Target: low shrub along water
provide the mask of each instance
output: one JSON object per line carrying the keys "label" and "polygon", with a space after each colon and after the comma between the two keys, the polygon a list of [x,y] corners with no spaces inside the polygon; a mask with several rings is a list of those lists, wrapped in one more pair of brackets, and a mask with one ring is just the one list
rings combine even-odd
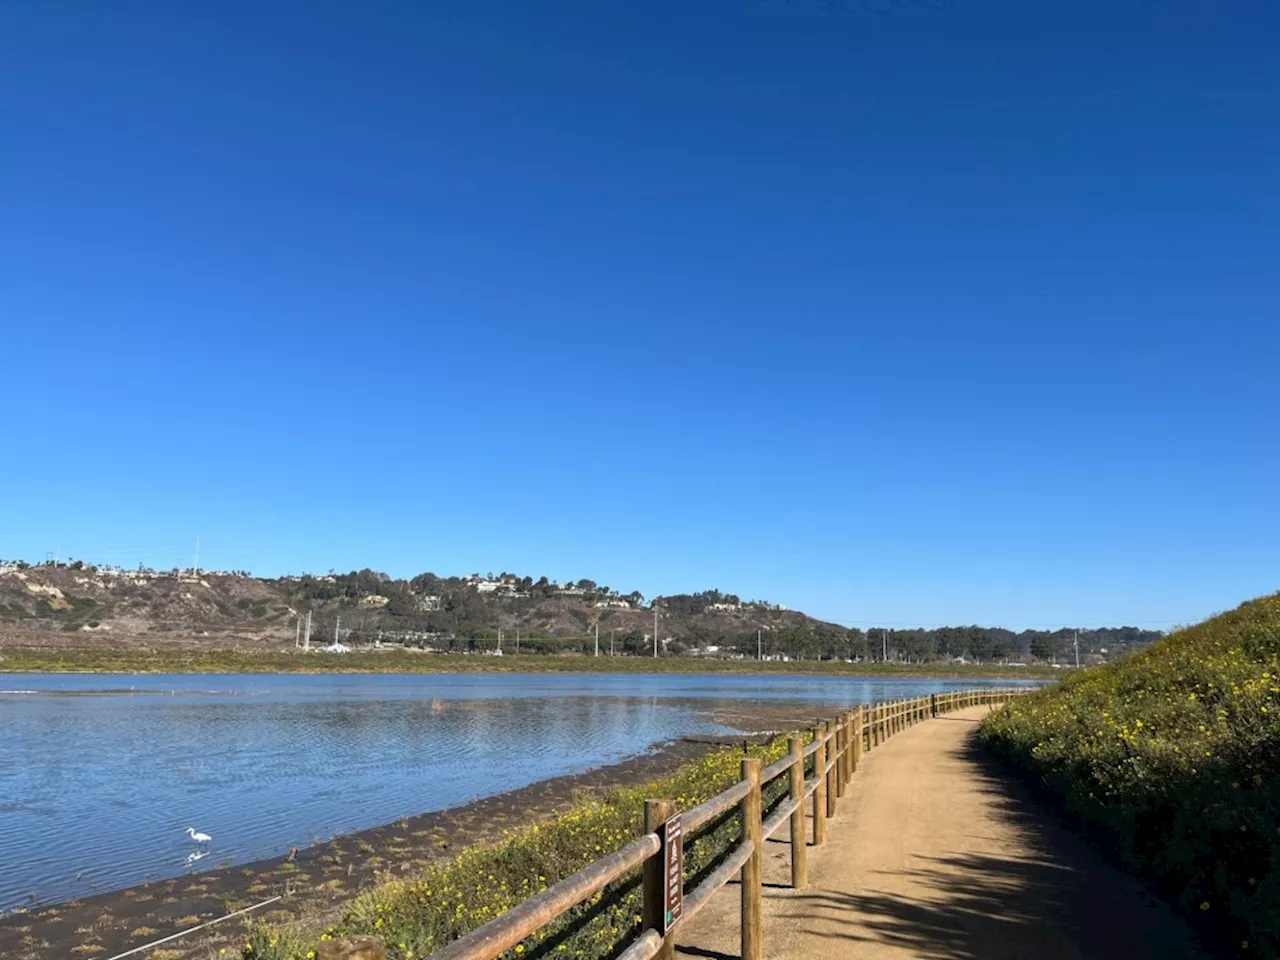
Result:
{"label": "low shrub along water", "polygon": [[[318,940],[353,934],[375,934],[383,938],[394,960],[421,958],[642,835],[644,800],[657,797],[671,800],[679,810],[688,809],[720,793],[739,780],[742,750],[720,749],[652,783],[584,801],[563,814],[512,833],[494,845],[468,849],[454,859],[437,863],[413,878],[384,881],[352,900],[337,923],[320,932],[301,924],[283,927],[263,925],[252,929],[243,955],[254,960],[306,960],[316,955]],[[512,958],[560,957],[593,960],[617,955],[641,930],[641,874],[637,869],[504,955]],[[736,808],[685,841],[686,889],[690,889],[739,842],[741,826]],[[785,774],[766,786],[762,794],[766,814],[782,801],[789,787]],[[767,764],[779,759],[788,749],[784,738],[748,750]]]}
{"label": "low shrub along water", "polygon": [[1212,929],[1230,953],[1271,958],[1280,957],[1280,598],[1280,593],[1246,603],[1237,609],[1182,631],[1112,665],[1071,675],[1062,684],[1013,701],[983,721],[981,741],[1058,792],[1069,809],[1113,839],[1129,864],[1157,878],[1188,913]]}

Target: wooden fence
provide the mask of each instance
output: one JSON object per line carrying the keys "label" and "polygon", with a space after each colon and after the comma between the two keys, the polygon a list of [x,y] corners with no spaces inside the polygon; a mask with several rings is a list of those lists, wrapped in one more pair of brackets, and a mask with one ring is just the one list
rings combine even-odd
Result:
{"label": "wooden fence", "polygon": [[[809,738],[790,736],[788,754],[762,769],[760,758],[743,757],[740,781],[716,796],[681,813],[683,836],[688,837],[737,805],[741,811],[741,840],[727,853],[718,867],[684,896],[681,923],[698,913],[714,893],[740,873],[741,905],[741,958],[759,960],[762,955],[762,861],[764,842],[789,821],[792,887],[807,886],[806,802],[812,800],[813,845],[824,844],[829,824],[863,754],[915,723],[967,707],[997,703],[1027,690],[987,690],[966,691],[864,705],[815,726]],[[645,834],[434,953],[429,960],[494,960],[562,915],[591,898],[609,884],[640,867],[644,872],[644,929],[617,960],[671,960],[677,928],[661,933],[666,901],[659,829],[676,811],[667,800],[649,800],[645,806]],[[761,788],[783,776],[789,777],[789,795],[767,818],[763,818]],[[805,779],[805,761],[814,756],[813,777]]]}

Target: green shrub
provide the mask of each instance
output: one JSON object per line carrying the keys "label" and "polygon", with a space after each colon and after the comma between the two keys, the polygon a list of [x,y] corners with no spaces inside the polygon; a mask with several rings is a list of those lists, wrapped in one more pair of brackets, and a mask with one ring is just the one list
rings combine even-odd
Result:
{"label": "green shrub", "polygon": [[1280,598],[1279,594],[1255,600],[1168,638],[1112,665],[1071,675],[1061,685],[1015,700],[987,718],[980,729],[981,742],[1040,779],[1062,797],[1067,808],[1111,837],[1128,864],[1155,877],[1193,918],[1209,926],[1232,953],[1269,958],[1280,956]]}
{"label": "green shrub", "polygon": [[[372,933],[383,937],[394,960],[421,958],[638,837],[642,832],[644,800],[655,796],[670,799],[680,809],[688,809],[726,789],[739,779],[741,750],[720,749],[655,782],[580,803],[568,812],[512,833],[494,845],[469,848],[454,859],[433,864],[415,878],[384,881],[350,901],[338,922],[317,937]],[[641,878],[638,870],[620,879],[507,953],[508,958],[598,958],[616,955],[640,930]],[[717,865],[737,843],[741,828],[736,808],[685,840],[686,887],[691,888]],[[251,929],[244,956],[256,960],[302,960],[315,954],[317,934],[307,935],[298,928],[262,926]],[[789,786],[785,775],[768,784],[762,797],[766,813],[781,802]],[[767,764],[781,757],[787,748],[784,738],[749,751]]]}

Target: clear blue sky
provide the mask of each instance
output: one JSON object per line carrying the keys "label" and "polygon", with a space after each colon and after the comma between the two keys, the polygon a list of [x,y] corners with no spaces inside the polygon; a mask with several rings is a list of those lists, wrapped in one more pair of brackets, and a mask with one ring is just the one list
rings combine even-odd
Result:
{"label": "clear blue sky", "polygon": [[0,376],[5,408],[0,474],[0,555],[188,565],[197,534],[204,564],[273,573],[371,566],[399,575],[509,570],[658,593],[717,587],[855,624],[1153,624],[1193,619],[1280,586],[1280,8],[1269,2],[791,2],[99,3],[30,0],[0,11]]}

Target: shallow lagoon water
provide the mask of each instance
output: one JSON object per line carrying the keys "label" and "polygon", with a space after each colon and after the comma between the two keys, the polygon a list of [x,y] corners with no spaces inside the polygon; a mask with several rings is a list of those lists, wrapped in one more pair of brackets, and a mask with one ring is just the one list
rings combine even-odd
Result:
{"label": "shallow lagoon water", "polygon": [[[331,837],[622,760],[684,734],[731,732],[714,720],[714,710],[728,706],[739,712],[753,702],[806,700],[832,707],[979,686],[982,681],[761,675],[476,674],[402,675],[14,675],[0,676],[0,912],[28,902],[32,893],[43,904],[209,867],[269,857]],[[184,831],[189,826],[213,836],[207,847],[194,844]]]}

